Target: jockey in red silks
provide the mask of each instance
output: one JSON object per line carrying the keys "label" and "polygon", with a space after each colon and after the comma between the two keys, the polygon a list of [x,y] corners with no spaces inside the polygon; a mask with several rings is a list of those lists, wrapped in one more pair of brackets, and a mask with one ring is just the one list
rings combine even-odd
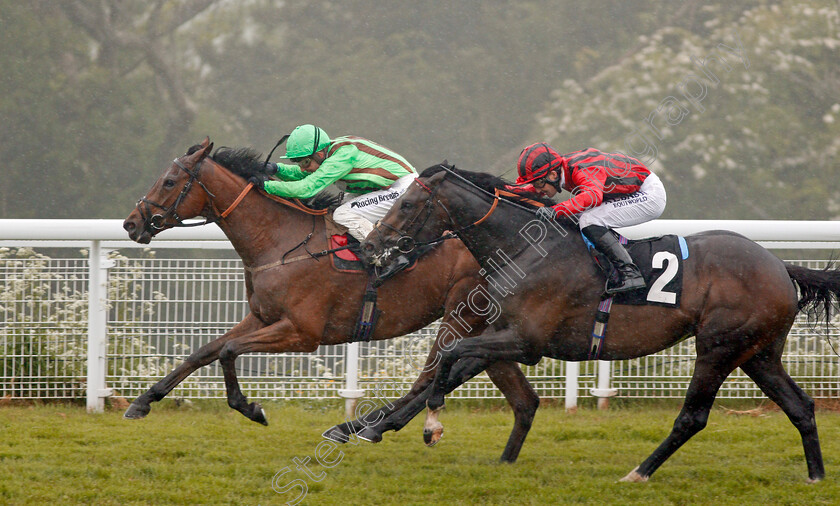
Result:
{"label": "jockey in red silks", "polygon": [[561,155],[545,143],[537,143],[523,149],[518,160],[518,177],[515,184],[523,190],[552,197],[564,189],[572,193],[573,197],[546,210],[542,214],[551,213],[551,217],[567,216],[578,222],[582,233],[612,263],[619,275],[619,280],[613,285],[608,282],[605,291],[609,295],[645,287],[645,282],[638,268],[610,229],[643,223],[661,216],[666,204],[666,192],[659,178],[637,159],[618,153],[606,153],[593,148]]}

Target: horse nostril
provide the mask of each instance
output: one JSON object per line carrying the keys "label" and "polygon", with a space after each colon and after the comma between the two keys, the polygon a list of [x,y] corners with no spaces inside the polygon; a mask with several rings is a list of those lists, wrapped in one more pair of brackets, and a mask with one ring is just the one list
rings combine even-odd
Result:
{"label": "horse nostril", "polygon": [[365,242],[362,247],[365,252],[369,253],[373,253],[375,249],[374,245],[368,242]]}
{"label": "horse nostril", "polygon": [[123,225],[123,228],[128,232],[129,232],[133,231],[136,227],[136,226],[133,222],[126,220]]}

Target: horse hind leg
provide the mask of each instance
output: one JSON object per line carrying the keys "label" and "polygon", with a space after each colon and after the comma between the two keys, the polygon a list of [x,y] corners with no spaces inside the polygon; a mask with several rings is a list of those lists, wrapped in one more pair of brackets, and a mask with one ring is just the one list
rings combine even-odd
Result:
{"label": "horse hind leg", "polygon": [[502,361],[491,365],[486,371],[493,382],[504,394],[514,413],[514,426],[500,460],[507,463],[515,462],[533,423],[534,417],[540,403],[539,397],[517,363]]}
{"label": "horse hind leg", "polygon": [[740,366],[743,371],[751,378],[772,401],[779,405],[799,432],[803,443],[809,477],[808,482],[813,483],[820,481],[825,477],[825,473],[814,413],[814,402],[794,381],[785,370],[781,362],[780,353],[775,353],[771,350],[762,351]]}
{"label": "horse hind leg", "polygon": [[298,352],[313,352],[317,349],[319,342],[300,333],[290,321],[284,319],[256,331],[240,336],[225,343],[219,354],[219,360],[223,370],[229,406],[238,411],[251,420],[268,426],[264,410],[259,403],[253,402],[249,404],[246,397],[241,391],[235,369],[235,359],[242,354],[257,352],[275,353]]}
{"label": "horse hind leg", "polygon": [[676,419],[670,434],[650,456],[620,481],[631,482],[646,482],[653,473],[674,453],[687,441],[706,426],[709,414],[717,393],[726,377],[733,371],[736,366],[734,357],[742,350],[732,351],[724,350],[725,347],[720,347],[713,351],[708,352],[698,357],[695,368],[686,396],[684,405]]}

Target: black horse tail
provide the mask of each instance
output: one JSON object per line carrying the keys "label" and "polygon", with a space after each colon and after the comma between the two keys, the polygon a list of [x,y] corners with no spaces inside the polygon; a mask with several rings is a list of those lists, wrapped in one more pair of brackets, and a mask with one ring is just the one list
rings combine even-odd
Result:
{"label": "black horse tail", "polygon": [[840,269],[834,267],[834,262],[829,262],[825,269],[819,270],[806,268],[788,263],[785,266],[790,277],[799,291],[798,311],[806,311],[809,317],[828,322],[831,318],[832,310],[840,299]]}

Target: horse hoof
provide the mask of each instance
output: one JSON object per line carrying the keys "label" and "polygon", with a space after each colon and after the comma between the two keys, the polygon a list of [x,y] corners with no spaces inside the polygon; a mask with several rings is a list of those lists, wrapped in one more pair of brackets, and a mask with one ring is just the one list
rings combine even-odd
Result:
{"label": "horse hoof", "polygon": [[342,431],[339,426],[335,426],[323,432],[321,436],[325,439],[338,443],[343,444],[347,443],[349,440],[349,436]]}
{"label": "horse hoof", "polygon": [[626,476],[618,481],[623,482],[647,482],[649,477],[643,476],[638,473],[638,467],[633,470]]}
{"label": "horse hoof", "polygon": [[362,440],[372,443],[377,443],[382,441],[382,436],[379,432],[374,429],[369,427],[365,427],[365,428],[357,433],[357,437]]}
{"label": "horse hoof", "polygon": [[250,407],[251,414],[250,419],[263,425],[268,427],[268,422],[266,417],[265,412],[261,405],[257,403],[252,403]]}
{"label": "horse hoof", "polygon": [[135,402],[131,404],[124,414],[124,418],[129,419],[142,419],[149,413],[151,408],[149,404],[139,404]]}
{"label": "horse hoof", "polygon": [[438,428],[433,430],[424,429],[423,437],[425,443],[427,447],[432,447],[438,443],[442,437],[444,430],[442,426]]}
{"label": "horse hoof", "polygon": [[821,480],[822,482],[822,478],[811,478],[809,477],[806,481],[807,484],[815,484],[820,482]]}

